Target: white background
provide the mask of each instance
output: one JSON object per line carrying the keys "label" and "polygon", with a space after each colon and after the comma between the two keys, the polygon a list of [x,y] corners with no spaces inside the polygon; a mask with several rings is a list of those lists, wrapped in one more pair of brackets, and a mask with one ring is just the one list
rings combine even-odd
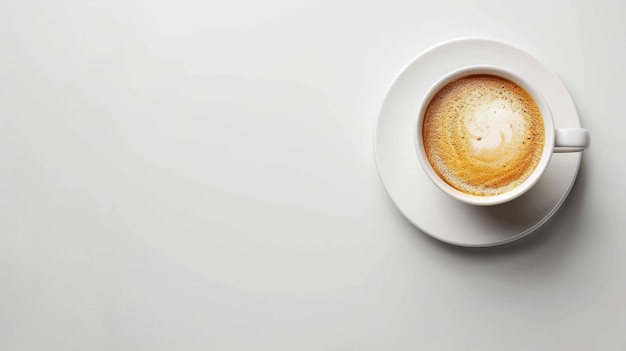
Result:
{"label": "white background", "polygon": [[[626,126],[626,4],[622,1],[450,1],[336,1],[66,0],[62,1],[0,0],[0,350],[626,350],[626,216],[624,212],[626,164],[622,151]],[[402,68],[417,54],[440,41],[462,36],[489,36],[513,42],[539,58],[563,79],[579,109],[582,125],[592,132],[592,146],[584,155],[578,179],[567,202],[552,222],[526,240],[493,249],[459,249],[432,240],[409,224],[390,201],[377,175],[372,145],[375,122],[386,91]]]}

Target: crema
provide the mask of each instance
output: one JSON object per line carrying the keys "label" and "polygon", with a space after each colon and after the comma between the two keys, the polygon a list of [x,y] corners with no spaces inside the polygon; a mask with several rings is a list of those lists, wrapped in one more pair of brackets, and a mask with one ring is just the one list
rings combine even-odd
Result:
{"label": "crema", "polygon": [[489,196],[501,194],[511,190],[522,183],[531,175],[541,159],[545,141],[545,132],[541,111],[529,93],[512,81],[494,75],[471,75],[456,80],[446,85],[435,94],[426,109],[422,127],[423,142],[426,155],[435,172],[446,182],[456,189],[468,194],[483,196]]}

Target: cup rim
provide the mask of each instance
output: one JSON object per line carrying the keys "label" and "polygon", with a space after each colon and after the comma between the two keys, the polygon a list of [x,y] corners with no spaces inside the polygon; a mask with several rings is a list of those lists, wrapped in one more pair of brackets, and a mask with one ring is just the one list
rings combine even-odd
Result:
{"label": "cup rim", "polygon": [[[438,188],[453,198],[468,204],[482,206],[488,206],[502,204],[518,198],[532,188],[538,181],[547,168],[553,153],[555,138],[555,130],[553,118],[549,106],[542,93],[530,82],[520,74],[510,69],[494,65],[470,65],[453,70],[436,81],[422,98],[419,105],[418,113],[413,130],[415,148],[420,164],[430,180]],[[507,192],[496,195],[482,196],[465,193],[456,189],[447,183],[435,172],[426,156],[423,146],[422,129],[425,110],[436,93],[445,86],[455,80],[475,74],[484,74],[493,75],[513,81],[527,91],[536,103],[541,111],[545,135],[543,151],[539,162],[532,173],[524,182]]]}

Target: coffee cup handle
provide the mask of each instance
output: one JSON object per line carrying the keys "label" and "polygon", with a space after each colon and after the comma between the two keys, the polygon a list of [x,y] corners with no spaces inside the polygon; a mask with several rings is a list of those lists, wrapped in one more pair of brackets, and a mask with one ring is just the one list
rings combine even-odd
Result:
{"label": "coffee cup handle", "polygon": [[554,153],[575,152],[579,152],[584,150],[588,148],[590,144],[590,134],[587,129],[579,128],[566,128],[562,129],[556,129],[555,144]]}

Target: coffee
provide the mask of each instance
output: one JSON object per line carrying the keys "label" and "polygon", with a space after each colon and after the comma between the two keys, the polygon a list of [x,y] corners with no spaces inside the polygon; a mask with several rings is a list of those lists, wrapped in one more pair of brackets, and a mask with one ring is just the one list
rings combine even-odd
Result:
{"label": "coffee", "polygon": [[478,74],[460,78],[446,85],[434,95],[425,111],[422,128],[422,134],[425,153],[432,167],[439,177],[454,188],[464,193],[482,196],[491,196],[508,192],[524,182],[534,171],[542,156],[545,140],[544,126],[541,111],[529,93],[514,82],[494,75]]}

